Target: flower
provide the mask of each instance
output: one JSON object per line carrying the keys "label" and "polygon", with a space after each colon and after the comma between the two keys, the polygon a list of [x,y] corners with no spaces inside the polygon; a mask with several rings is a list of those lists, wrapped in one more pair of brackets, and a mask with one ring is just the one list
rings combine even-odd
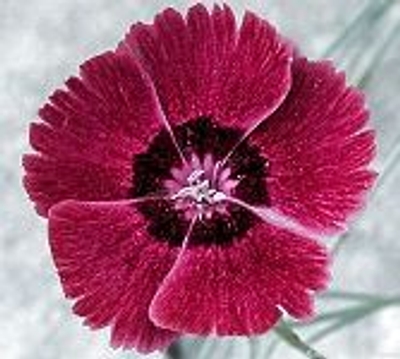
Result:
{"label": "flower", "polygon": [[216,6],[210,11],[198,4],[190,9],[185,17],[171,8],[157,15],[152,25],[135,24],[117,48],[89,60],[81,66],[80,75],[66,80],[66,88],[55,92],[39,111],[40,121],[31,125],[30,142],[36,153],[24,156],[25,175],[24,184],[40,215],[49,218],[49,238],[54,261],[66,296],[75,299],[73,309],[91,328],[112,327],[112,345],[147,352],[166,347],[181,334],[253,335],[267,332],[285,312],[296,318],[305,318],[313,314],[313,294],[326,286],[328,279],[328,256],[326,248],[317,241],[322,235],[343,230],[350,216],[362,207],[365,195],[374,182],[375,174],[368,167],[375,153],[374,132],[367,128],[368,115],[362,94],[346,84],[345,77],[328,61],[315,62],[294,54],[292,47],[268,22],[247,11],[239,27],[230,8]]}

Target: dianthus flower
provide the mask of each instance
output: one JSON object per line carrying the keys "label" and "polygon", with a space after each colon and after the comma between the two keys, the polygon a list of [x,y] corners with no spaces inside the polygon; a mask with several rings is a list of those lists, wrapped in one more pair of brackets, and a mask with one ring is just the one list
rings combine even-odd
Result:
{"label": "dianthus flower", "polygon": [[156,16],[153,25],[135,24],[116,49],[90,59],[81,66],[79,76],[68,79],[64,89],[56,90],[39,112],[40,120],[30,127],[30,142],[36,153],[24,156],[26,188],[39,214],[49,219],[49,235],[52,254],[66,296],[75,299],[73,309],[91,328],[112,327],[111,344],[145,352],[165,348],[181,334],[252,335],[264,333],[274,326],[284,312],[300,320],[313,314],[313,294],[325,287],[329,278],[327,249],[317,241],[318,237],[343,230],[350,216],[361,207],[366,193],[373,183],[375,175],[368,167],[374,155],[374,132],[367,128],[368,115],[362,94],[346,84],[345,77],[328,61],[314,62],[294,53],[292,46],[266,21],[247,11],[239,26],[230,8],[216,6],[210,11],[198,4],[184,16],[170,8]]}

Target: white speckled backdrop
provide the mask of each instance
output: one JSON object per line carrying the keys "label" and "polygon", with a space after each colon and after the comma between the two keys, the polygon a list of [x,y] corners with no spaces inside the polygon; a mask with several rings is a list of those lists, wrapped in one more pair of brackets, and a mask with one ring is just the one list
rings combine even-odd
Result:
{"label": "white speckled backdrop", "polygon": [[[47,243],[45,222],[36,215],[21,186],[21,154],[27,150],[27,125],[34,117],[39,106],[54,89],[69,75],[76,72],[78,65],[86,58],[115,46],[132,22],[140,20],[149,21],[156,12],[169,5],[183,10],[195,1],[86,0],[0,0],[0,359],[102,359],[139,358],[134,352],[114,351],[108,347],[108,331],[92,332],[81,325],[81,320],[70,313],[70,303],[64,300],[52,264]],[[379,151],[377,166],[383,174],[366,212],[353,225],[336,258],[332,286],[339,290],[361,292],[387,296],[400,294],[400,30],[400,5],[394,0],[269,0],[252,2],[228,1],[240,15],[246,7],[270,19],[288,36],[296,40],[307,55],[317,57],[327,53],[343,68],[348,70],[352,81],[365,88],[372,108],[373,122],[378,131]],[[400,358],[400,310],[394,304],[315,342],[315,346],[330,359],[367,359]],[[245,340],[198,343],[186,342],[187,352],[184,358],[247,359],[267,358],[271,336],[254,339],[252,344]],[[301,354],[281,344],[272,357],[281,359],[302,358]],[[321,311],[331,306],[330,301],[321,301]],[[299,333],[307,337],[307,330],[300,328]],[[161,358],[161,354],[153,354],[148,358]],[[341,41],[331,46],[341,36]],[[367,5],[369,13],[363,12]]]}

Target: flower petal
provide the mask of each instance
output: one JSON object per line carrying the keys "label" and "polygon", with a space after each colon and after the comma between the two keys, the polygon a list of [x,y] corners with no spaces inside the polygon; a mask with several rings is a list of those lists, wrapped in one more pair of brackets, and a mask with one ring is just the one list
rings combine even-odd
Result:
{"label": "flower petal", "polygon": [[80,161],[68,160],[59,161],[55,158],[31,154],[33,155],[26,155],[23,160],[24,166],[28,174],[24,177],[24,184],[31,198],[36,204],[36,209],[39,214],[43,216],[47,216],[49,208],[54,204],[69,198],[85,198],[89,200],[94,200],[98,199],[107,200],[113,200],[125,198],[132,185],[130,181],[132,169],[127,166],[108,166]]}
{"label": "flower petal", "polygon": [[232,11],[226,5],[222,9],[216,5],[211,15],[202,4],[190,8],[186,18],[172,9],[168,9],[156,17],[153,25],[135,24],[118,51],[129,52],[140,61],[153,80],[163,108],[169,121],[174,124],[204,116],[214,117],[222,125],[235,126],[245,130],[256,125],[273,111],[284,98],[289,88],[290,80],[291,47],[279,36],[271,25],[250,12],[246,13],[239,31]]}
{"label": "flower petal", "polygon": [[323,288],[327,280],[327,254],[324,248],[311,240],[258,220],[256,225],[247,232],[245,236],[228,245],[201,246],[190,244],[182,251],[173,268],[154,297],[150,309],[150,317],[158,326],[182,332],[203,335],[214,333],[218,335],[250,335],[263,333],[272,327],[282,315],[282,308],[295,317],[301,318],[311,315],[313,308],[311,292]]}
{"label": "flower petal", "polygon": [[172,266],[176,258],[176,250],[161,242],[155,242],[148,235],[145,222],[132,205],[117,203],[95,203],[72,201],[63,202],[51,208],[49,221],[51,250],[66,296],[77,300],[73,308],[75,313],[86,318],[85,323],[94,328],[100,328],[107,325],[112,325],[112,342],[114,346],[133,347],[142,352],[146,352],[166,347],[177,337],[176,333],[156,327],[148,318],[148,307],[158,287]]}
{"label": "flower petal", "polygon": [[362,94],[354,88],[346,86],[344,75],[336,72],[333,66],[328,62],[310,62],[304,59],[296,59],[293,65],[293,83],[291,91],[279,109],[250,136],[250,141],[261,149],[263,156],[268,160],[268,173],[267,188],[271,207],[312,229],[330,232],[342,230],[348,217],[362,206],[365,193],[372,186],[375,176],[367,167],[375,155],[375,136],[373,131],[366,129],[368,115]]}
{"label": "flower petal", "polygon": [[29,155],[23,160],[27,174],[25,181],[27,190],[37,205],[39,212],[44,216],[53,204],[65,199],[100,200],[126,198],[132,182],[132,162],[134,154],[144,150],[152,137],[162,126],[162,117],[157,100],[150,82],[136,64],[125,56],[109,52],[88,61],[81,66],[80,78],[71,78],[66,82],[67,90],[58,90],[50,97],[50,101],[40,110],[39,114],[43,122],[32,124],[30,134],[30,143],[41,155]]}

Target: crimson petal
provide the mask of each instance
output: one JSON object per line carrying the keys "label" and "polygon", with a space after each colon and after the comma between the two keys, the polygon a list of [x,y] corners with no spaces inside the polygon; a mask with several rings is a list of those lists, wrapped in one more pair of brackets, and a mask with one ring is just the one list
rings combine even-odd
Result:
{"label": "crimson petal", "polygon": [[291,91],[280,108],[250,136],[250,141],[261,149],[263,156],[268,160],[268,172],[267,189],[272,208],[312,229],[330,232],[342,230],[349,216],[362,207],[365,194],[372,185],[376,175],[367,168],[375,153],[375,135],[373,131],[366,129],[368,114],[362,94],[354,88],[346,86],[345,78],[342,73],[337,73],[330,62],[311,62],[304,59],[295,59],[293,66],[293,82]]}
{"label": "crimson petal", "polygon": [[36,204],[40,214],[47,215],[47,211],[54,204],[64,199],[101,200],[126,198],[132,182],[132,165],[133,155],[144,150],[147,146],[152,135],[161,129],[163,118],[151,82],[133,61],[124,56],[109,52],[90,60],[81,66],[80,78],[71,78],[66,83],[68,89],[55,91],[50,100],[39,112],[42,122],[31,125],[30,139],[31,145],[40,154],[32,154],[24,158],[24,164],[27,174],[24,181],[29,195]]}
{"label": "crimson petal", "polygon": [[154,25],[137,24],[133,26],[123,43],[119,46],[119,51],[130,54],[139,59],[153,80],[163,108],[169,121],[175,125],[184,121],[209,115],[222,125],[236,126],[245,131],[255,126],[275,109],[283,99],[289,89],[290,79],[291,47],[281,39],[272,25],[247,11],[240,29],[237,29],[234,15],[228,6],[221,8],[216,6],[210,14],[203,5],[197,5],[190,9],[185,19],[173,9],[168,9],[156,17]]}
{"label": "crimson petal", "polygon": [[263,222],[258,223],[248,231],[244,237],[226,246],[198,246],[189,244],[181,253],[174,266],[155,296],[150,307],[150,317],[158,326],[182,332],[203,335],[214,333],[218,335],[250,335],[263,333],[273,326],[282,315],[282,309],[298,319],[312,315],[313,308],[311,293],[325,287],[327,280],[327,254],[324,248],[312,240]]}
{"label": "crimson petal", "polygon": [[85,322],[93,328],[99,328],[112,324],[112,343],[115,347],[134,348],[142,352],[148,352],[166,347],[177,337],[176,333],[156,327],[148,318],[148,307],[158,287],[172,266],[176,258],[176,250],[161,242],[153,242],[146,230],[146,223],[131,205],[116,203],[96,203],[71,201],[62,202],[51,209],[49,219],[50,243],[53,256],[66,296],[77,300],[73,308],[75,313],[86,318]]}

